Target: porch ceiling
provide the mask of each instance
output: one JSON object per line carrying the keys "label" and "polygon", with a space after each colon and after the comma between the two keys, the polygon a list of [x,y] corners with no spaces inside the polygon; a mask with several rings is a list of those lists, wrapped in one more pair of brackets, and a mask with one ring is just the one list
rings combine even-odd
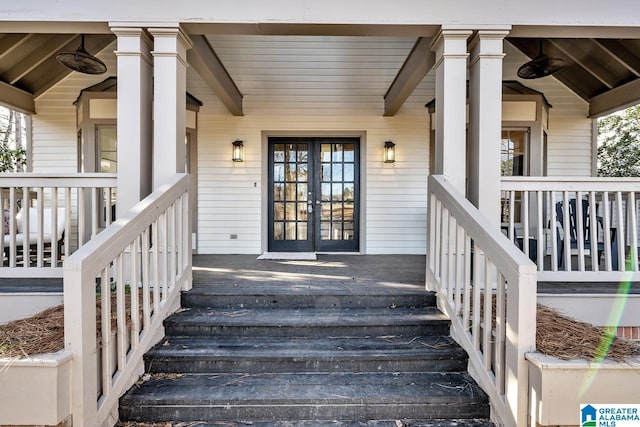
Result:
{"label": "porch ceiling", "polygon": [[542,52],[548,56],[562,58],[565,62],[564,68],[552,75],[579,96],[588,102],[590,109],[589,114],[593,117],[603,115],[627,106],[640,102],[640,39],[570,38],[507,38],[510,43],[532,59],[538,55],[542,45]]}
{"label": "porch ceiling", "polygon": [[[72,71],[56,62],[56,54],[61,51],[75,51],[80,44],[80,34],[67,34],[37,33],[31,34],[1,33],[0,38],[0,102],[27,113],[35,113],[34,102],[35,98],[46,91],[68,75]],[[115,39],[114,34],[87,34],[85,40],[85,48],[89,54],[94,55],[101,51]]]}
{"label": "porch ceiling", "polygon": [[[380,104],[384,115],[394,115],[433,65],[433,53],[429,50],[430,38],[410,34],[384,35],[247,35],[191,34],[198,42],[190,53],[189,62],[225,103],[234,115],[243,115],[243,96],[271,102],[285,102],[291,99],[304,99],[311,103],[317,97],[331,98],[336,103],[346,100],[362,105]],[[590,104],[590,116],[598,116],[640,102],[640,39],[540,37],[509,37],[507,41],[532,59],[538,55],[541,41],[544,54],[564,59],[566,65],[553,76]],[[56,84],[71,72],[56,61],[55,56],[60,50],[75,51],[80,43],[80,35],[72,33],[0,33],[0,102],[25,112],[34,113],[34,99]],[[86,34],[85,47],[90,54],[96,55],[116,38],[112,33]]]}

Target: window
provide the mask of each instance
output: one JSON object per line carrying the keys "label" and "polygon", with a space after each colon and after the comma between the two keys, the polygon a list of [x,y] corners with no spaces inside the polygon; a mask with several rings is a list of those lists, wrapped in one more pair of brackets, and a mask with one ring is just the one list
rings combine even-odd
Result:
{"label": "window", "polygon": [[507,129],[502,131],[501,140],[501,176],[524,176],[528,174],[528,130],[523,129],[517,130],[511,130]]}
{"label": "window", "polygon": [[30,135],[28,131],[30,126],[30,116],[0,105],[0,172],[22,172],[30,170],[29,164],[30,152]]}
{"label": "window", "polygon": [[[501,135],[501,176],[524,176],[528,175],[528,143],[529,129],[503,129]],[[509,221],[510,207],[510,201],[506,192],[501,195],[501,222],[505,223]],[[514,198],[514,222],[520,222],[520,217],[522,193],[517,191]]]}
{"label": "window", "polygon": [[98,126],[96,130],[98,150],[97,157],[98,162],[97,169],[98,170],[103,173],[117,173],[117,131],[115,126]]}

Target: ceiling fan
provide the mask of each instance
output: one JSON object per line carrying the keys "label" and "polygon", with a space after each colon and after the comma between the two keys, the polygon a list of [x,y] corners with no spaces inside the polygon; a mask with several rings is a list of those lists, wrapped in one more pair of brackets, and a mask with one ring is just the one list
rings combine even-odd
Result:
{"label": "ceiling fan", "polygon": [[556,57],[550,57],[543,53],[542,44],[542,40],[539,41],[539,53],[534,59],[520,66],[517,72],[518,77],[525,79],[535,79],[548,76],[560,70],[564,65],[564,60]]}
{"label": "ceiling fan", "polygon": [[84,33],[81,37],[81,43],[77,50],[72,52],[68,51],[59,52],[56,56],[57,61],[61,64],[75,71],[87,74],[102,74],[106,72],[107,68],[105,64],[101,60],[90,54],[85,50],[84,43]]}

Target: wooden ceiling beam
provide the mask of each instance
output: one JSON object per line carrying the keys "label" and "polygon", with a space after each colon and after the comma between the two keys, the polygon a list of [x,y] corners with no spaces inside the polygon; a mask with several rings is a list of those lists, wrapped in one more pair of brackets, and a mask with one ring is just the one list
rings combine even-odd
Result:
{"label": "wooden ceiling beam", "polygon": [[34,97],[32,94],[17,88],[4,82],[0,81],[0,103],[1,103],[9,107],[27,114],[35,114],[35,106]]}
{"label": "wooden ceiling beam", "polygon": [[76,35],[52,35],[50,38],[16,65],[2,75],[2,80],[11,84],[15,83],[46,60],[57,54],[60,50],[74,39]]}
{"label": "wooden ceiling beam", "polygon": [[[591,96],[590,90],[584,85],[589,81],[596,80],[580,66],[570,60],[565,62],[565,66],[559,71],[553,74],[553,78],[555,78],[580,97],[588,102]],[[539,43],[540,39],[508,38],[508,42],[518,49],[531,60],[539,54]],[[549,46],[543,46],[543,52],[550,56],[558,56],[549,50]],[[577,79],[581,83],[576,83]],[[599,87],[600,83],[596,81]]]}
{"label": "wooden ceiling beam", "polygon": [[617,78],[607,69],[592,59],[589,52],[585,51],[580,45],[567,39],[547,39],[548,42],[555,47],[574,62],[594,77],[604,85],[610,89],[614,88],[619,82]]}
{"label": "wooden ceiling beam", "polygon": [[589,117],[599,117],[624,108],[640,103],[640,79],[635,80],[593,97],[590,101],[589,106]]}
{"label": "wooden ceiling beam", "polygon": [[627,48],[619,40],[605,39],[591,39],[593,42],[607,52],[617,61],[629,71],[639,77],[640,77],[640,56]]}
{"label": "wooden ceiling beam", "polygon": [[[43,94],[72,72],[73,71],[59,64],[54,56],[50,56],[41,63],[17,82],[16,85],[24,88],[33,92],[36,98]],[[115,39],[115,34],[97,34],[95,35],[86,35],[85,40],[85,48],[90,55],[96,55],[112,43]],[[75,51],[80,44],[80,35],[76,35],[72,40],[59,50]]]}
{"label": "wooden ceiling beam", "polygon": [[243,96],[221,61],[209,43],[205,36],[199,35],[195,35],[190,37],[194,46],[187,53],[187,59],[189,63],[200,76],[214,92],[227,108],[234,116],[243,116]]}
{"label": "wooden ceiling beam", "polygon": [[394,116],[397,112],[435,64],[435,55],[430,48],[431,38],[419,37],[413,47],[386,93],[384,97],[384,116]]}
{"label": "wooden ceiling beam", "polygon": [[30,36],[27,34],[3,34],[0,38],[0,61],[4,57],[9,54],[21,44],[25,40]]}

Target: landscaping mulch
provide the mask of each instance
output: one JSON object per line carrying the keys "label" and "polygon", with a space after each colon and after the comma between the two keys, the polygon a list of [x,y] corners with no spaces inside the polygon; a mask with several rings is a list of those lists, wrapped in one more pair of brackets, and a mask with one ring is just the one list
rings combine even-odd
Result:
{"label": "landscaping mulch", "polygon": [[58,351],[64,348],[64,313],[63,306],[61,305],[42,311],[31,317],[10,322],[0,326],[0,357],[5,358],[21,358],[33,355]]}
{"label": "landscaping mulch", "polygon": [[[32,317],[16,320],[0,326],[0,358],[27,358],[33,355],[56,352],[64,348],[64,305],[59,305],[45,310],[36,314]],[[101,344],[101,299],[97,298],[96,310],[97,320],[96,324],[97,330],[97,344]],[[130,299],[125,297],[125,303],[127,314],[127,325],[131,325],[130,314]],[[117,321],[115,311],[111,313],[111,329],[115,330]],[[112,311],[116,304],[116,294],[111,297]]]}
{"label": "landscaping mulch", "polygon": [[[640,344],[611,336],[611,331],[566,317],[552,310],[539,305],[537,313],[536,349],[541,353],[565,360],[574,359],[600,359],[603,355],[607,359],[618,361],[640,355]],[[64,316],[63,305],[45,310],[29,318],[13,321],[0,326],[0,358],[25,358],[33,355],[58,351],[64,348]],[[100,327],[98,321],[98,332]]]}
{"label": "landscaping mulch", "polygon": [[615,337],[615,332],[601,327],[596,327],[590,324],[578,321],[562,315],[551,309],[538,305],[537,316],[536,348],[538,352],[564,360],[577,359],[585,359],[589,360],[606,358],[616,361],[621,361],[629,357],[639,356],[640,352],[640,347],[638,343]]}

